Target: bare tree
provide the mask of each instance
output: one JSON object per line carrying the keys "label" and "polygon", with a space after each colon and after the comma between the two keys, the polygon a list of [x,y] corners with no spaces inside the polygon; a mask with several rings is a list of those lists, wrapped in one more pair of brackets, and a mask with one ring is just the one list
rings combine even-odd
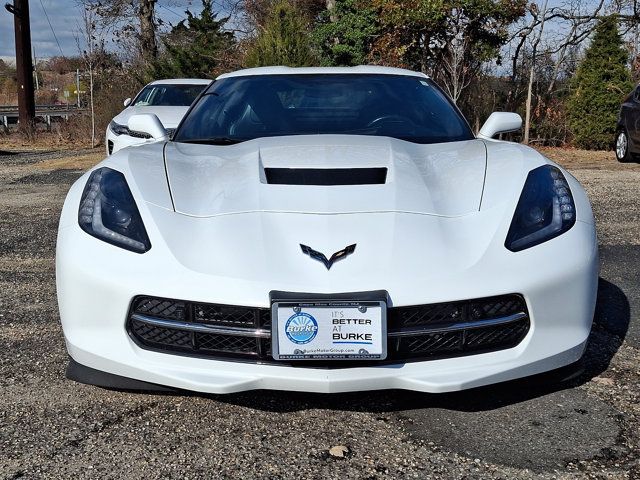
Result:
{"label": "bare tree", "polygon": [[138,16],[140,24],[140,46],[143,58],[148,62],[153,60],[157,57],[158,49],[156,37],[155,7],[157,0],[138,0]]}
{"label": "bare tree", "polygon": [[585,14],[580,14],[580,10],[584,2],[577,0],[573,0],[556,9],[557,18],[569,23],[569,28],[567,33],[560,38],[554,39],[553,44],[555,48],[551,47],[550,52],[555,55],[554,71],[550,82],[547,89],[547,93],[551,93],[554,89],[558,74],[562,65],[566,59],[571,47],[575,47],[581,45],[593,31],[595,27],[597,19],[601,13],[605,5],[605,0],[601,0],[595,5],[591,11]]}
{"label": "bare tree", "polygon": [[531,112],[532,96],[537,49],[543,35],[548,3],[548,0],[545,0],[541,12],[533,2],[530,7],[530,11],[534,22],[539,24],[537,31],[535,26],[533,32],[533,37],[531,40],[531,52],[530,67],[525,114],[525,123],[524,136],[523,140],[525,144],[529,143],[530,124]]}
{"label": "bare tree", "polygon": [[91,144],[92,148],[96,146],[96,127],[94,101],[94,81],[96,62],[99,52],[104,51],[104,38],[99,32],[96,27],[96,13],[91,7],[85,7],[82,12],[81,22],[78,27],[78,32],[75,36],[76,44],[89,78],[89,104],[91,120]]}
{"label": "bare tree", "polygon": [[465,35],[465,30],[462,24],[462,15],[460,9],[453,9],[451,27],[450,31],[451,36],[448,42],[444,47],[440,66],[444,69],[445,73],[440,79],[444,88],[455,103],[457,103],[464,89],[468,87],[472,80],[476,71],[468,54],[471,50],[469,35]]}
{"label": "bare tree", "polygon": [[137,41],[139,52],[143,60],[148,63],[154,60],[158,53],[157,33],[158,25],[155,9],[157,4],[157,0],[79,0],[85,9],[90,8],[94,13],[94,21],[100,20],[102,28],[115,34],[116,39],[133,35]]}
{"label": "bare tree", "polygon": [[627,42],[632,58],[632,72],[636,81],[640,75],[640,8],[638,0],[613,0],[611,11],[617,15],[622,27],[622,35],[627,38]]}
{"label": "bare tree", "polygon": [[[523,140],[527,144],[530,140],[531,116],[534,105],[534,86],[536,82],[536,63],[539,52],[544,51],[547,66],[551,61],[552,69],[545,91],[547,95],[553,94],[558,80],[566,62],[592,33],[599,17],[607,7],[605,0],[599,0],[595,3],[578,0],[568,0],[550,7],[546,0],[540,9],[536,3],[529,4],[527,20],[513,33],[511,42],[514,47],[512,59],[511,87],[508,103],[514,103],[524,82],[524,78],[520,78],[520,63],[525,61],[522,57],[526,51],[527,71],[525,111],[525,126]],[[611,9],[616,0],[607,5]],[[538,94],[537,103],[541,102]],[[638,0],[621,0],[634,2]],[[553,25],[546,29],[549,24]]]}

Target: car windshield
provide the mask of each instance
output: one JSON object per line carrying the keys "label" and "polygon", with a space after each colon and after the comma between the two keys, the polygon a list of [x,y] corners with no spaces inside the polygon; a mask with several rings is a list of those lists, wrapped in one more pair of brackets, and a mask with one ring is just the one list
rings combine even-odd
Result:
{"label": "car windshield", "polygon": [[434,143],[466,140],[474,138],[467,123],[448,98],[428,79],[415,76],[379,74],[288,74],[232,77],[215,81],[189,112],[174,137],[175,142],[222,144],[231,144],[262,137],[296,135],[340,134],[386,136],[417,143]]}
{"label": "car windshield", "polygon": [[132,104],[136,106],[189,106],[195,99],[206,87],[206,85],[198,84],[159,84],[146,86],[138,95]]}

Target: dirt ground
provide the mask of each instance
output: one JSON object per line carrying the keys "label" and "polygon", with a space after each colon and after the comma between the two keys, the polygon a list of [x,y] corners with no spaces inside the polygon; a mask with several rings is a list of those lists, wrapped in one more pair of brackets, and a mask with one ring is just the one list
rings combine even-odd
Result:
{"label": "dirt ground", "polygon": [[[368,392],[364,394],[315,395],[260,391],[224,396],[186,394],[158,395],[112,391],[70,382],[64,376],[67,358],[55,300],[54,253],[59,211],[69,186],[84,170],[102,159],[102,150],[48,150],[0,143],[0,206],[0,478],[373,478],[477,478],[640,479],[640,164],[618,164],[612,153],[546,149],[542,152],[566,167],[587,187],[597,220],[602,265],[597,311],[585,359],[586,371],[580,377],[561,384],[548,375],[454,394],[430,395],[399,391]],[[329,448],[340,445],[349,448],[344,459],[330,456]]]}

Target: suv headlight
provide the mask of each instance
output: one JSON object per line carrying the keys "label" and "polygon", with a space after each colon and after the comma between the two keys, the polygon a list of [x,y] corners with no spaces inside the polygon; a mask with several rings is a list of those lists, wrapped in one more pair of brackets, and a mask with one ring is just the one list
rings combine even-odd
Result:
{"label": "suv headlight", "polygon": [[575,224],[576,218],[575,204],[568,184],[562,172],[556,167],[549,165],[544,165],[529,172],[515,211],[510,228],[505,241],[505,247],[511,251],[516,252],[539,244],[558,236],[567,231]]}
{"label": "suv headlight", "polygon": [[129,130],[127,126],[119,124],[114,121],[110,121],[109,127],[111,130],[115,135],[119,135],[128,134]]}
{"label": "suv headlight", "polygon": [[144,253],[150,249],[151,245],[135,202],[123,174],[109,168],[104,167],[93,171],[86,185],[81,198],[78,216],[79,225],[87,233],[106,242],[137,253]]}

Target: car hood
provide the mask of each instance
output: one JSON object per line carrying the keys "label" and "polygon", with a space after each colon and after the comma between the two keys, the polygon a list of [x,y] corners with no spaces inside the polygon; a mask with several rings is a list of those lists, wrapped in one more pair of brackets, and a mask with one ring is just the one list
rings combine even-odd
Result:
{"label": "car hood", "polygon": [[[550,162],[533,149],[519,144],[486,140],[434,145],[415,145],[397,140],[353,137],[287,138],[253,141],[228,147],[216,147],[157,142],[119,150],[95,168],[108,167],[124,173],[153,246],[147,254],[152,264],[174,258],[189,271],[214,277],[195,277],[202,286],[213,280],[232,286],[222,294],[209,291],[198,295],[213,302],[262,306],[268,301],[264,290],[327,293],[387,289],[399,306],[478,296],[477,286],[487,279],[487,266],[505,265],[505,260],[521,274],[529,274],[531,259],[545,248],[541,246],[513,254],[503,247],[523,185],[531,169]],[[320,187],[263,184],[259,174],[260,162],[284,162],[286,151],[288,165],[346,165],[357,162],[369,165],[390,165],[389,182],[383,185]],[[78,228],[77,207],[91,170],[76,182],[63,210],[59,229]],[[301,243],[329,257],[334,253],[356,243],[355,253],[328,270],[301,250]],[[576,201],[577,221],[593,222],[588,200],[576,180],[564,171]],[[163,278],[163,289],[169,292],[182,282],[175,275]],[[509,277],[498,286],[489,287],[486,296],[510,290]],[[369,211],[361,214],[310,214],[313,206],[317,212],[335,211],[344,212]],[[203,213],[226,212],[206,217],[193,216],[193,212]],[[401,213],[409,209],[437,214]],[[457,216],[443,216],[467,211],[474,213]],[[389,207],[395,212],[372,211]],[[407,277],[416,288],[407,288]],[[112,255],[126,255],[113,248]],[[469,280],[461,286],[460,277]],[[172,191],[167,181],[168,170]],[[556,243],[570,236],[561,236]]]}
{"label": "car hood", "polygon": [[[199,145],[169,142],[165,148],[165,162],[170,190],[176,212],[190,216],[205,217],[254,212],[306,213],[311,214],[344,214],[368,212],[399,212],[443,216],[462,216],[479,210],[483,189],[487,158],[485,144],[479,140],[422,145],[385,137],[324,135],[316,136],[276,137],[253,140],[230,146]],[[349,185],[309,185],[316,180],[308,169],[315,169],[314,175],[322,174],[324,169],[332,170],[323,181],[343,177]]]}
{"label": "car hood", "polygon": [[113,118],[113,121],[122,125],[127,125],[128,120],[132,115],[148,113],[155,114],[159,119],[165,128],[176,128],[187,111],[189,107],[187,106],[130,106]]}

